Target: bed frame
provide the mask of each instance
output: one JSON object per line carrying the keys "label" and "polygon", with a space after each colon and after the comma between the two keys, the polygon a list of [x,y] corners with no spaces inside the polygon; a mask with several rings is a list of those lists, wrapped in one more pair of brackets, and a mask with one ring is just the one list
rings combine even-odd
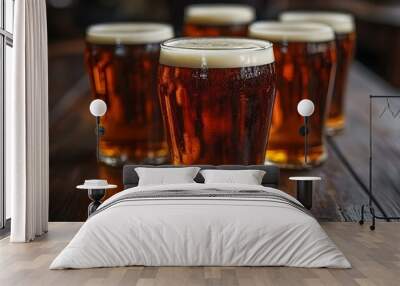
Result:
{"label": "bed frame", "polygon": [[[267,165],[221,165],[217,166],[213,165],[190,165],[193,166],[199,167],[202,169],[210,169],[233,170],[243,170],[254,169],[267,171],[263,178],[262,183],[263,186],[277,188],[279,187],[279,169],[277,166]],[[151,165],[125,165],[123,168],[123,179],[124,189],[138,186],[139,177],[135,170],[136,167],[148,167],[153,168],[168,167],[173,168],[186,167],[188,166],[166,165],[157,165],[159,166]],[[195,177],[195,181],[199,183],[204,183],[204,179],[200,173]]]}

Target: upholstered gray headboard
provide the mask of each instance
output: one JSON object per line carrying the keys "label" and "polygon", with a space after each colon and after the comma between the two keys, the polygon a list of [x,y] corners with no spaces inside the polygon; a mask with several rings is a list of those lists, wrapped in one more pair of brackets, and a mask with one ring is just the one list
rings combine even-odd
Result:
{"label": "upholstered gray headboard", "polygon": [[[267,165],[221,165],[217,166],[211,165],[192,165],[199,167],[203,169],[225,169],[238,170],[255,169],[267,171],[263,178],[262,183],[263,186],[278,188],[279,184],[279,169],[277,166]],[[188,166],[166,165],[160,165],[156,166],[152,165],[125,165],[123,169],[123,183],[125,189],[137,186],[138,184],[139,178],[135,170],[136,167],[149,167],[153,168],[168,167],[175,168],[184,167]],[[196,176],[195,181],[199,183],[203,183],[204,179],[200,173]]]}

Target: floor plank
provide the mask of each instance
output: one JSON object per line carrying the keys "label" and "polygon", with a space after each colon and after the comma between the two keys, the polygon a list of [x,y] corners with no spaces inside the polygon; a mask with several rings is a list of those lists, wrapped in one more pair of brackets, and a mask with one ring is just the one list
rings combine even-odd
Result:
{"label": "floor plank", "polygon": [[25,244],[10,244],[7,238],[0,241],[0,285],[8,286],[25,285],[55,285],[59,286],[84,285],[177,285],[238,285],[242,286],[281,285],[380,285],[391,286],[398,285],[398,274],[400,270],[400,223],[378,223],[376,232],[369,231],[368,226],[360,226],[354,223],[321,222],[322,226],[332,239],[344,253],[354,268],[345,270],[341,269],[316,269],[277,267],[138,267],[107,268],[78,270],[48,270],[48,266],[55,257],[70,240],[82,225],[82,223],[50,223],[49,233],[31,243]]}

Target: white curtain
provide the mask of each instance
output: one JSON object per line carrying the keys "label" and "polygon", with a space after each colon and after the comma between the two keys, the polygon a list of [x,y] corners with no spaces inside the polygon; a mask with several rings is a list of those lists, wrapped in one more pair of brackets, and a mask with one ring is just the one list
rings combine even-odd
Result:
{"label": "white curtain", "polygon": [[10,242],[28,242],[48,231],[48,204],[49,174],[48,159],[49,155],[48,148],[48,68],[46,8],[45,0],[16,0],[15,4],[13,54],[14,58],[13,83],[13,93],[6,98],[6,187],[11,189],[11,233]]}

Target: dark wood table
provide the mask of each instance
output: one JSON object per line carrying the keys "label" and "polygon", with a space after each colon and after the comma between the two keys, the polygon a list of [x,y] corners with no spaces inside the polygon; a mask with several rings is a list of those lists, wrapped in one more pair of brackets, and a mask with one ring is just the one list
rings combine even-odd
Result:
{"label": "dark wood table", "polygon": [[[50,45],[49,77],[50,135],[50,221],[82,221],[86,219],[89,200],[86,193],[75,190],[75,186],[81,184],[86,179],[101,178],[106,179],[112,184],[116,184],[120,187],[107,193],[109,195],[122,190],[121,169],[95,164],[95,121],[88,111],[89,104],[91,99],[88,80],[84,70],[83,59],[83,41],[73,41],[68,43]],[[348,100],[347,109],[348,121],[346,129],[340,134],[327,140],[329,158],[325,164],[310,171],[282,171],[281,180],[281,189],[293,195],[296,189],[295,183],[288,180],[289,176],[317,176],[322,178],[319,191],[315,191],[312,212],[319,220],[337,221],[358,221],[361,204],[367,202],[368,180],[368,136],[369,94],[395,94],[399,91],[393,89],[373,73],[357,62],[352,67],[348,89]],[[377,186],[381,186],[375,193],[375,198],[379,203],[378,212],[384,215],[400,215],[400,180],[399,171],[400,153],[394,136],[387,136],[387,132],[400,131],[400,125],[379,129],[376,134],[383,138],[378,144],[384,150],[382,158],[376,159],[376,163],[374,179]]]}

